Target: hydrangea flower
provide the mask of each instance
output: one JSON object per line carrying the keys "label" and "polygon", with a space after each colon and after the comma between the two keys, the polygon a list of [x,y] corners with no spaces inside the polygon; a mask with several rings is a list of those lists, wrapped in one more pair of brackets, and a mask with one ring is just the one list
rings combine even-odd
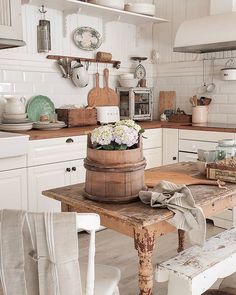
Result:
{"label": "hydrangea flower", "polygon": [[122,145],[127,145],[127,147],[131,147],[137,143],[138,143],[138,137],[139,135],[137,131],[133,128],[131,128],[125,125],[119,125],[114,127],[114,140],[117,144]]}
{"label": "hydrangea flower", "polygon": [[138,124],[134,123],[136,122],[130,119],[127,120],[122,120],[115,123],[115,126],[125,125],[125,126],[135,129],[138,133],[141,129],[141,128]]}
{"label": "hydrangea flower", "polygon": [[132,120],[123,120],[118,122],[114,125],[108,125],[99,127],[93,130],[91,134],[91,141],[94,146],[94,148],[98,149],[113,150],[125,149],[130,148],[137,144],[139,139],[139,134],[143,131],[139,125]]}
{"label": "hydrangea flower", "polygon": [[103,145],[107,145],[112,144],[110,143],[114,140],[113,133],[113,126],[109,125],[105,125],[107,126],[102,126],[98,128],[96,128],[92,131],[91,136],[91,140],[92,144],[97,144],[103,146]]}

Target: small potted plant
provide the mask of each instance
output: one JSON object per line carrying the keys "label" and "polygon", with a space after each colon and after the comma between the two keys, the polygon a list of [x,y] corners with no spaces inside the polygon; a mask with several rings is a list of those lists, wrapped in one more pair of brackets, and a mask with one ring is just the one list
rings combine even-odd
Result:
{"label": "small potted plant", "polygon": [[132,120],[122,120],[113,125],[107,125],[96,128],[88,136],[87,157],[84,161],[84,165],[86,169],[86,174],[85,193],[87,197],[96,201],[121,203],[128,202],[135,200],[138,196],[139,191],[145,188],[144,179],[144,170],[147,162],[143,156],[142,139],[141,135],[144,131],[141,127]]}

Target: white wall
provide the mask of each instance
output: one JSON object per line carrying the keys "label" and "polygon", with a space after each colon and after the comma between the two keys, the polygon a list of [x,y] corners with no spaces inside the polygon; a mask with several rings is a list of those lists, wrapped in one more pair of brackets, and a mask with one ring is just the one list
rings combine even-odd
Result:
{"label": "white wall", "polygon": [[[94,85],[94,79],[93,75],[97,70],[97,65],[93,63],[89,69],[90,79],[89,86],[85,88],[76,88],[70,80],[62,78],[55,61],[47,60],[45,54],[37,54],[37,41],[36,30],[40,14],[37,6],[25,5],[22,8],[23,18],[24,40],[28,43],[26,47],[0,51],[0,98],[7,94],[13,94],[17,96],[25,95],[27,99],[34,95],[40,94],[49,96],[54,102],[57,107],[63,104],[74,104],[82,106],[87,104],[87,93]],[[51,22],[52,48],[51,54],[55,54],[68,55],[82,57],[94,57],[97,52],[89,52],[78,49],[74,44],[72,40],[72,33],[74,29],[80,26],[92,26],[105,36],[105,41],[99,49],[99,51],[111,52],[115,60],[122,60],[121,69],[117,70],[109,66],[111,76],[110,81],[110,85],[114,87],[118,85],[116,76],[124,72],[129,72],[135,66],[130,60],[130,56],[139,55],[150,57],[152,46],[152,31],[149,26],[138,31],[139,39],[136,38],[136,26],[122,23],[113,22],[108,24],[104,27],[101,19],[78,14],[74,14],[67,17],[67,36],[63,38],[63,29],[65,28],[63,22],[63,15],[61,11],[46,8],[48,12],[46,16]],[[153,82],[153,66],[150,60],[146,63],[148,86],[152,86]],[[99,68],[100,75],[106,65],[101,64]],[[103,84],[103,80],[101,76],[101,85]]]}
{"label": "white wall", "polygon": [[[236,56],[236,52],[229,52],[200,55],[193,54],[173,53],[173,44],[176,31],[179,25],[184,20],[204,16],[209,14],[209,0],[157,0],[159,8],[159,16],[168,18],[172,21],[167,25],[161,24],[161,30],[155,31],[154,42],[154,48],[159,51],[160,57],[158,67],[158,74],[157,78],[158,84],[157,90],[176,90],[177,94],[177,106],[191,114],[191,106],[189,102],[190,97],[197,93],[197,88],[203,84],[202,70],[202,57],[209,58],[213,57],[226,59],[220,60],[216,60],[215,64],[214,79],[216,86],[215,92],[206,96],[212,97],[213,101],[210,106],[209,115],[209,122],[236,123],[236,82],[232,81],[224,81],[220,80],[220,69],[223,68],[225,63],[229,57]],[[207,82],[211,81],[210,72],[210,60],[206,64],[206,74]]]}

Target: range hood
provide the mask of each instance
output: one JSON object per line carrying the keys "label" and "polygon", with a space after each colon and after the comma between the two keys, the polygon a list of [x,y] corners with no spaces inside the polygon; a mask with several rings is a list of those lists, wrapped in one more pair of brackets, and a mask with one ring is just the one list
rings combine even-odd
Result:
{"label": "range hood", "polygon": [[[236,4],[236,0],[211,0],[211,15],[206,17],[190,20],[183,22],[180,26],[177,32],[175,40],[174,48],[174,52],[197,53],[217,52],[219,51],[236,50]],[[227,12],[225,11],[228,6]]]}
{"label": "range hood", "polygon": [[24,46],[27,44],[24,41],[20,40],[10,39],[0,38],[0,49],[4,49],[18,47]]}

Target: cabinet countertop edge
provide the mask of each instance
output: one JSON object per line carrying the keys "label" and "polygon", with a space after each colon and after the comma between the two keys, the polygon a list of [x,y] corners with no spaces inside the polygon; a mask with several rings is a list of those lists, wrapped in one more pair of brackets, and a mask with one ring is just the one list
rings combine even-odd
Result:
{"label": "cabinet countertop edge", "polygon": [[[225,132],[236,133],[236,124],[209,123],[202,125],[195,125],[180,123],[176,123],[156,121],[149,121],[147,122],[137,122],[145,129],[169,128],[172,129],[180,129],[193,130],[206,131]],[[65,128],[55,131],[50,131],[32,130],[24,132],[20,132],[21,134],[25,134],[30,136],[30,140],[35,140],[48,139],[65,137],[76,136],[86,135],[95,128],[100,126],[96,125],[94,126],[87,126],[81,127]]]}

